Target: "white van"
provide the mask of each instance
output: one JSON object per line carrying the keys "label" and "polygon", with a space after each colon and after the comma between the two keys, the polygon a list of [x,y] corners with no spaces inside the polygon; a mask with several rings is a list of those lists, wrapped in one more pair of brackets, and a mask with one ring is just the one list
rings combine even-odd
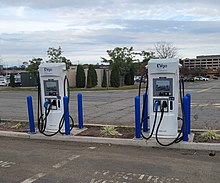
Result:
{"label": "white van", "polygon": [[7,86],[7,81],[5,77],[0,77],[0,86]]}

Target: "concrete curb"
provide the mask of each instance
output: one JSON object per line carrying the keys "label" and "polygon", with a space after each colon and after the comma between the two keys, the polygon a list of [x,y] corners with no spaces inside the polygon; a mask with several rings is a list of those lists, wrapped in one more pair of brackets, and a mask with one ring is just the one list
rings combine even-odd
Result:
{"label": "concrete curb", "polygon": [[41,134],[31,134],[18,132],[4,131],[0,131],[0,136],[10,137],[21,138],[25,138],[41,140],[63,141],[73,142],[94,143],[110,144],[119,145],[133,146],[140,147],[152,147],[163,148],[176,149],[197,150],[220,151],[220,143],[205,143],[185,142],[181,142],[167,147],[163,147],[158,144],[154,139],[151,139],[147,141],[143,139],[132,139],[112,138],[95,137],[83,136],[75,136],[71,135],[67,136],[58,135],[51,137],[47,137]]}
{"label": "concrete curb", "polygon": [[158,144],[154,139],[146,141],[147,140],[141,139],[130,139],[110,138],[97,137],[79,136],[62,136],[58,135],[58,136],[49,137],[49,138],[40,134],[32,134],[31,136],[30,134],[30,139],[47,140],[67,141],[76,142],[95,143],[109,144],[120,145],[132,146],[145,147],[154,147],[163,148],[178,149],[197,150],[219,151],[220,151],[220,143],[204,143],[186,142],[181,142],[167,147],[163,147]]}
{"label": "concrete curb", "polygon": [[7,131],[0,131],[0,136],[9,137],[25,138],[30,138],[30,134],[21,132],[17,132]]}

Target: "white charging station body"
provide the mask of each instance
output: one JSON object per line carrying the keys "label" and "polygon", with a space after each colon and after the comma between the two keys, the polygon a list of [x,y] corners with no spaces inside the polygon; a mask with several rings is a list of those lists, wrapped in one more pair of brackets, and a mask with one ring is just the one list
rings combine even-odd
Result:
{"label": "white charging station body", "polygon": [[156,110],[155,109],[155,101],[159,102],[156,123],[153,135],[154,137],[156,134],[156,129],[158,125],[160,119],[161,113],[161,109],[163,101],[166,101],[167,105],[164,109],[164,113],[162,121],[160,127],[158,131],[158,136],[166,138],[173,138],[177,136],[178,132],[178,116],[179,82],[179,60],[173,58],[171,59],[151,59],[148,63],[148,83],[149,87],[148,92],[148,111],[150,123],[150,133],[153,129],[153,125],[154,123]]}
{"label": "white charging station body", "polygon": [[[40,84],[41,88],[41,100],[43,112],[43,113],[45,117],[45,110],[44,105],[47,101],[50,105],[52,101],[53,103],[50,113],[47,117],[47,123],[45,131],[50,132],[57,132],[59,128],[59,124],[62,117],[64,113],[63,99],[64,95],[64,89],[65,91],[64,84],[64,79],[66,75],[66,67],[65,63],[41,63],[39,67]],[[63,126],[62,131],[64,131],[64,127]]]}

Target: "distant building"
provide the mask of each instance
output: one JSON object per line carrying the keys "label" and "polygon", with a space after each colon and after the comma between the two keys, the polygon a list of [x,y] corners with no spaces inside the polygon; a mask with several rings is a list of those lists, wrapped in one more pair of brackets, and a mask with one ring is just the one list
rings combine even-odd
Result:
{"label": "distant building", "polygon": [[183,59],[182,60],[183,67],[190,69],[194,69],[198,68],[203,69],[212,69],[216,70],[220,68],[220,55],[207,55],[203,56],[196,56],[196,58],[190,59],[189,58]]}
{"label": "distant building", "polygon": [[[97,79],[98,79],[97,83],[97,87],[101,87],[104,71],[105,70],[106,70],[107,78],[107,84],[109,87],[110,83],[109,84],[110,80],[110,75],[111,71],[109,70],[109,66],[107,65],[95,65],[95,69],[97,74]],[[71,65],[69,71],[68,69],[67,76],[69,81],[70,87],[76,87],[76,77],[77,65]],[[86,78],[87,78],[88,68],[90,66],[86,64],[87,65],[83,65]],[[87,83],[87,79],[85,80]]]}

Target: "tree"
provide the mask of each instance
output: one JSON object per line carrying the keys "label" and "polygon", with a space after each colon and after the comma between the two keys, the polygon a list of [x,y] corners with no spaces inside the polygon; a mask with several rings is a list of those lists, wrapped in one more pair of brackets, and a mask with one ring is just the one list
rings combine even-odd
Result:
{"label": "tree", "polygon": [[89,65],[89,67],[87,77],[87,88],[95,87],[97,84],[97,74],[95,69],[93,65]]}
{"label": "tree", "polygon": [[130,68],[129,72],[125,75],[125,82],[124,80],[125,85],[134,85],[134,73],[133,68]]}
{"label": "tree", "polygon": [[102,59],[104,63],[109,63],[112,70],[113,65],[117,65],[119,72],[120,76],[124,77],[125,75],[129,70],[129,69],[133,63],[135,59],[133,58],[135,57],[133,53],[132,55],[133,49],[133,47],[127,48],[128,47],[119,48],[121,47],[117,47],[112,50],[107,50],[108,55],[110,58],[111,59],[107,59],[102,57],[101,59]]}
{"label": "tree", "polygon": [[27,68],[27,71],[30,72],[38,72],[39,66],[43,60],[42,58],[34,58],[31,60],[29,60],[29,64]]}
{"label": "tree", "polygon": [[76,87],[79,88],[84,88],[85,86],[85,74],[84,69],[82,65],[78,65],[77,67],[76,78]]}
{"label": "tree", "polygon": [[102,82],[101,86],[103,87],[107,87],[107,79],[106,70],[103,70],[103,75]]}
{"label": "tree", "polygon": [[146,69],[145,67],[148,63],[148,62],[151,58],[155,58],[155,52],[150,52],[143,50],[144,51],[137,52],[134,54],[139,56],[138,57],[136,60],[138,62],[135,62],[132,66],[132,70],[133,68],[134,75],[144,75],[146,73]]}
{"label": "tree", "polygon": [[169,42],[160,42],[155,44],[155,48],[156,54],[157,54],[159,58],[175,58],[177,55],[177,50],[175,46],[173,46],[173,44]]}
{"label": "tree", "polygon": [[11,87],[15,87],[15,77],[14,73],[11,73],[10,76],[10,85]]}
{"label": "tree", "polygon": [[92,88],[92,73],[90,65],[89,64],[89,68],[87,72],[87,83],[86,87],[88,88]]}
{"label": "tree", "polygon": [[127,48],[128,47],[119,48],[121,47],[117,47],[112,50],[107,50],[108,55],[110,58],[111,59],[107,59],[102,57],[101,56],[102,62],[109,63],[111,69],[112,69],[114,64],[115,65],[118,67],[120,76],[124,82],[124,77],[130,72],[131,68],[133,69],[134,73],[141,73],[140,71],[138,72],[142,67],[143,64],[145,66],[150,59],[150,58],[154,57],[154,52],[141,51],[137,52],[134,51],[133,47]]}
{"label": "tree", "polygon": [[55,63],[64,62],[66,65],[66,67],[68,70],[71,65],[72,65],[70,60],[63,56],[62,55],[63,52],[60,46],[57,49],[53,47],[49,47],[47,51],[48,59],[49,57],[49,62]]}
{"label": "tree", "polygon": [[116,66],[118,65],[113,65],[111,74],[110,79],[110,83],[112,87],[119,87],[120,85],[120,72],[118,67]]}

